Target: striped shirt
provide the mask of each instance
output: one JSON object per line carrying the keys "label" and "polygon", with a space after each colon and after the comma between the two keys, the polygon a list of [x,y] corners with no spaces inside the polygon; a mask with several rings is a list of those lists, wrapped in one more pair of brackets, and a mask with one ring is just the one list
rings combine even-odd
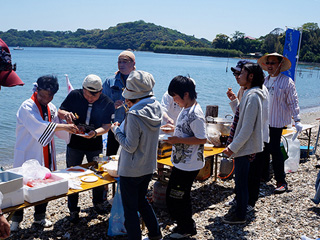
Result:
{"label": "striped shirt", "polygon": [[298,96],[296,90],[295,85],[292,79],[280,73],[274,83],[272,79],[268,75],[265,79],[264,85],[268,88],[269,93],[270,97],[269,99],[270,103],[269,108],[269,121],[270,127],[281,128],[287,125],[291,124],[292,115],[295,121],[300,120],[299,112],[300,110],[298,102]]}

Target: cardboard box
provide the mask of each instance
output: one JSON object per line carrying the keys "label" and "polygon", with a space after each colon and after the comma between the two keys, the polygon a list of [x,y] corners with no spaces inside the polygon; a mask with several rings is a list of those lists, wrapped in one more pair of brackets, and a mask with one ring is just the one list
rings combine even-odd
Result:
{"label": "cardboard box", "polygon": [[205,165],[199,172],[196,178],[196,180],[204,180],[208,178],[212,175],[213,161],[213,157],[208,157],[206,158],[205,159]]}
{"label": "cardboard box", "polygon": [[4,194],[3,195],[3,199],[1,207],[2,209],[14,206],[19,205],[24,203],[24,192],[23,188],[19,188],[21,189],[15,190],[15,191]]}
{"label": "cardboard box", "polygon": [[54,182],[45,184],[46,185],[42,186],[29,187],[25,185],[23,189],[24,189],[24,200],[30,203],[38,202],[47,198],[60,195],[65,194],[68,192],[68,180],[60,177],[52,173],[50,179],[54,180]]}
{"label": "cardboard box", "polygon": [[23,176],[19,174],[7,171],[2,171],[4,172],[0,172],[0,192],[1,190],[2,194],[5,194],[16,191],[23,187]]}

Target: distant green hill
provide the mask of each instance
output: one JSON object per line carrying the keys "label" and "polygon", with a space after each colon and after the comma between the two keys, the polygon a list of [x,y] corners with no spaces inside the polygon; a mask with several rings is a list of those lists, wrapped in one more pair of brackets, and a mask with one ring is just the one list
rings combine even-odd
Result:
{"label": "distant green hill", "polygon": [[106,30],[96,29],[91,30],[79,29],[75,32],[67,31],[36,31],[32,30],[24,31],[18,31],[14,29],[11,29],[6,32],[0,32],[0,37],[10,46],[37,47],[65,47],[88,48],[117,49],[137,49],[149,43],[159,42],[163,45],[173,46],[176,40],[182,40],[187,44],[189,43],[203,47],[211,47],[211,42],[205,39],[198,39],[192,36],[187,35],[177,31],[140,20],[135,22],[121,23]]}
{"label": "distant green hill", "polygon": [[[282,53],[285,40],[285,31],[280,31],[280,28],[276,28],[268,34],[257,39],[253,39],[246,37],[244,32],[237,31],[230,37],[221,33],[216,35],[216,38],[211,42],[203,38],[199,39],[182,33],[176,30],[141,21],[121,23],[106,30],[96,29],[91,30],[79,29],[75,32],[69,31],[42,31],[36,30],[20,31],[13,29],[3,32],[0,31],[0,37],[10,46],[35,47],[61,47],[115,49],[129,49],[145,51],[151,51],[160,53],[182,54],[208,56],[229,57],[246,57],[256,53],[261,54],[275,52]],[[316,62],[320,63],[320,30],[317,23],[310,22],[302,25],[303,32],[302,37],[300,55],[299,61],[312,62]]]}

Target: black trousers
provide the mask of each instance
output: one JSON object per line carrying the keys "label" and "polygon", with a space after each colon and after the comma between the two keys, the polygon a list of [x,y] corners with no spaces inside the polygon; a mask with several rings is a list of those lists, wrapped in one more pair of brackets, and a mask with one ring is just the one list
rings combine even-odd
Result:
{"label": "black trousers", "polygon": [[262,152],[258,153],[257,153],[254,159],[250,164],[248,178],[248,192],[249,194],[248,205],[252,205],[250,206],[254,207],[256,202],[257,201],[259,196],[260,182],[263,166],[262,156],[264,156],[264,153]]}
{"label": "black trousers", "polygon": [[281,137],[283,128],[275,128],[271,127],[269,128],[270,134],[269,132],[270,139],[269,143],[266,144],[263,154],[262,158],[263,164],[263,169],[262,176],[264,177],[269,176],[269,171],[270,153],[272,157],[272,164],[274,172],[274,176],[277,183],[278,184],[286,184],[284,168],[284,161],[280,146]]}
{"label": "black trousers", "polygon": [[178,226],[187,232],[194,228],[194,221],[192,218],[192,208],[190,195],[192,184],[194,180],[199,172],[199,170],[193,171],[184,171],[177,168],[173,166],[166,193],[166,201],[168,210],[170,215],[172,219],[176,221]]}

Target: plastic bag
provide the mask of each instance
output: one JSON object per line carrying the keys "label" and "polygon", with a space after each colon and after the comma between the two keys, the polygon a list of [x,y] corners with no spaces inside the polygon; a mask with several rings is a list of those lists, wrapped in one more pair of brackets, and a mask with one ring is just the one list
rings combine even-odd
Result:
{"label": "plastic bag", "polygon": [[286,160],[284,165],[286,173],[295,172],[298,170],[300,161],[300,140],[296,138],[293,142],[291,138],[287,138],[288,146],[288,159]]}
{"label": "plastic bag", "polygon": [[50,177],[51,175],[51,173],[49,169],[39,164],[38,160],[34,159],[29,159],[31,160],[28,160],[24,163],[23,164],[21,168],[21,175],[23,175],[23,180],[24,184],[27,184],[28,182],[29,181],[37,179],[46,179]]}
{"label": "plastic bag", "polygon": [[110,236],[124,235],[127,233],[124,224],[125,220],[124,216],[124,212],[122,202],[120,190],[120,182],[118,177],[117,180],[117,189],[114,197],[109,220],[109,224],[108,231],[107,235]]}
{"label": "plastic bag", "polygon": [[221,145],[220,136],[221,138],[221,133],[218,131],[214,129],[209,127],[208,129],[207,127],[207,138],[208,142],[212,144],[217,147],[220,147]]}
{"label": "plastic bag", "polygon": [[119,177],[118,172],[118,161],[114,160],[112,160],[107,163],[103,165],[102,166],[103,170],[108,172],[110,176],[115,177]]}

